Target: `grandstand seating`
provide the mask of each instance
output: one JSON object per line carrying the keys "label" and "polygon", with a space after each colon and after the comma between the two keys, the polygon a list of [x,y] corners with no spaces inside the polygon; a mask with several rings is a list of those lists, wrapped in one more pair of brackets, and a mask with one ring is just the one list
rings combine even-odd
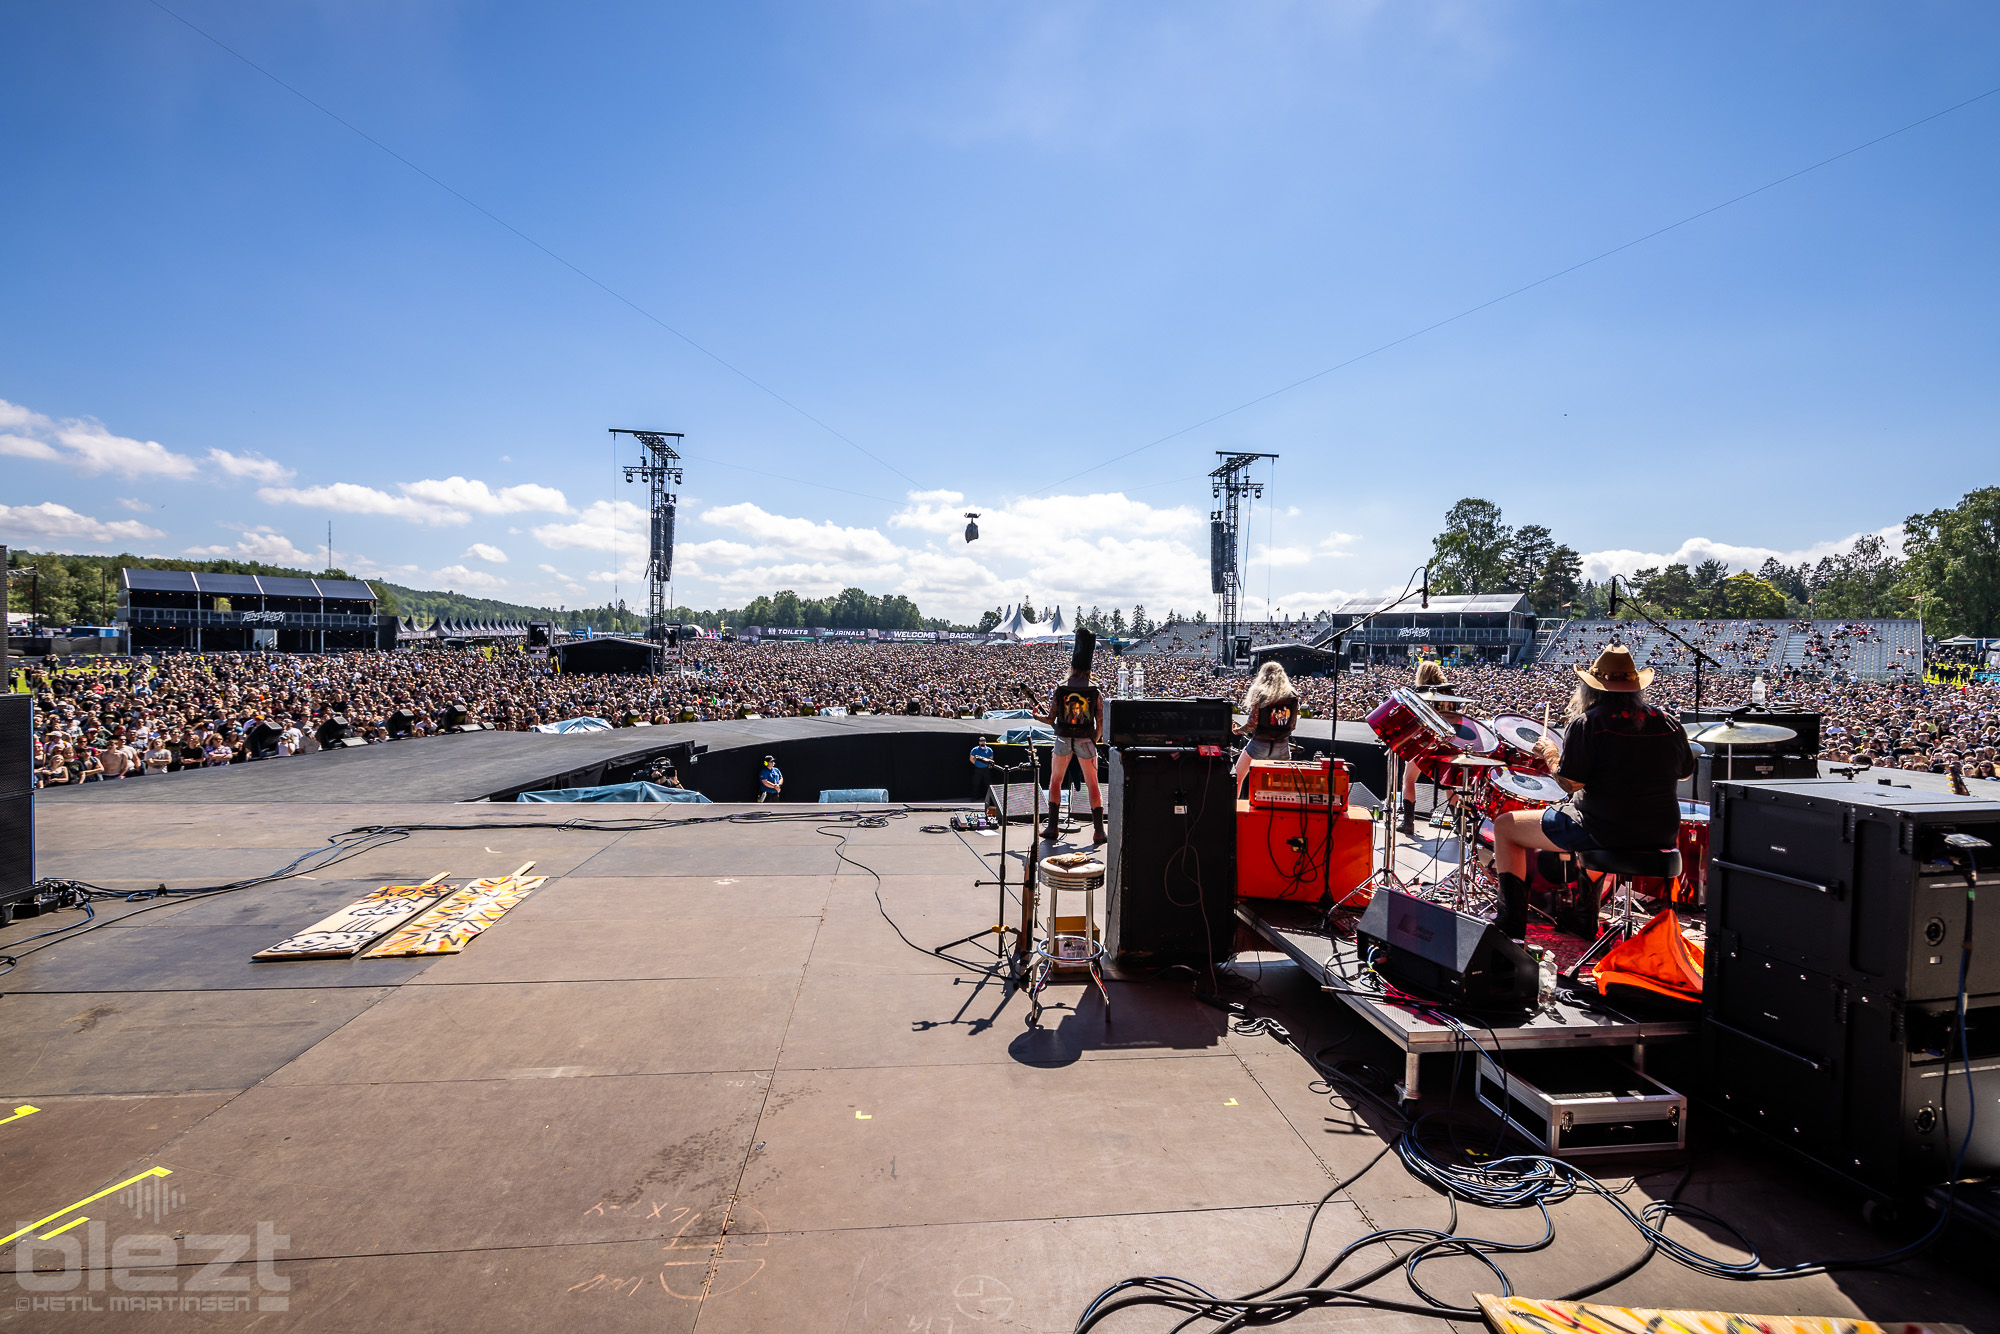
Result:
{"label": "grandstand seating", "polygon": [[[1783,669],[1838,670],[1867,680],[1921,671],[1922,627],[1917,620],[1714,620],[1675,619],[1664,623],[1708,652],[1724,671],[1776,673]],[[1590,660],[1612,641],[1626,643],[1640,664],[1668,672],[1691,670],[1692,656],[1672,639],[1643,621],[1575,620],[1565,622],[1539,649],[1537,664],[1564,664]]]}
{"label": "grandstand seating", "polygon": [[[1125,651],[1131,656],[1163,656],[1213,659],[1219,656],[1221,648],[1220,629],[1217,623],[1180,621],[1162,626],[1143,637]],[[1309,643],[1329,629],[1327,622],[1301,620],[1290,622],[1239,622],[1237,634],[1250,636],[1254,645],[1287,642]]]}

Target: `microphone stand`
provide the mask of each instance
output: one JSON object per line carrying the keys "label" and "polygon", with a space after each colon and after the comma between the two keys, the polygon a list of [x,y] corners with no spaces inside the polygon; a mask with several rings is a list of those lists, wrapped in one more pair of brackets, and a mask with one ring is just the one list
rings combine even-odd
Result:
{"label": "microphone stand", "polygon": [[[1420,572],[1425,574],[1423,597],[1428,599],[1428,563],[1412,572],[1402,595],[1318,641],[1314,648],[1330,643],[1336,656],[1333,678],[1330,748],[1334,762],[1338,762],[1339,695],[1342,672],[1339,657],[1343,642],[1350,634],[1364,627],[1378,616],[1406,602]],[[1391,779],[1391,791],[1383,795],[1383,810],[1389,817],[1386,821],[1383,874],[1396,879],[1394,855],[1397,811],[1391,809],[1391,801],[1400,802],[1400,768],[1385,771]],[[1329,919],[1334,906],[1331,890],[1332,838],[1331,776],[1329,772],[1329,802],[1323,861],[1323,889],[1320,906]]]}
{"label": "microphone stand", "polygon": [[[1706,662],[1720,671],[1723,666],[1703,650],[1696,647],[1675,631],[1653,616],[1647,609],[1647,605],[1642,599],[1632,596],[1628,593],[1623,601],[1634,605],[1641,617],[1654,627],[1684,647],[1694,656],[1695,672],[1695,697],[1694,710],[1699,716],[1702,706],[1703,686],[1702,665]],[[1614,574],[1611,581],[1613,602],[1619,601],[1616,591],[1619,577]]]}

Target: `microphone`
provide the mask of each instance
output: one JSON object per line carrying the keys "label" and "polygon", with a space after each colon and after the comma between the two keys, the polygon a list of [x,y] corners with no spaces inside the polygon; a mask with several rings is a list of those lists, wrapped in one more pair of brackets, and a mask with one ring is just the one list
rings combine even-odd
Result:
{"label": "microphone", "polygon": [[1610,582],[1609,605],[1609,615],[1615,620],[1618,610],[1617,576],[1613,575]]}
{"label": "microphone", "polygon": [[1424,578],[1421,593],[1421,607],[1427,610],[1429,595],[1429,565],[1424,566]]}

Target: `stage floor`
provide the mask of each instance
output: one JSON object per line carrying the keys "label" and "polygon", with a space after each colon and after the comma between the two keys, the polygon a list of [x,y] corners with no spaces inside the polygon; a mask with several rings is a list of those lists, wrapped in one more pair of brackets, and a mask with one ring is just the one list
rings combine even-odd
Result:
{"label": "stage floor", "polygon": [[[641,832],[556,830],[577,811],[512,806],[66,803],[40,807],[41,871],[123,889],[200,884],[267,871],[357,824],[448,823],[304,878],[209,899],[101,906],[102,927],[28,955],[0,983],[0,1119],[0,1169],[0,1212],[9,1230],[163,1167],[81,1209],[92,1221],[40,1243],[25,1277],[1,1254],[0,1327],[129,1330],[133,1300],[218,1305],[142,1317],[202,1329],[539,1331],[556,1328],[865,1331],[1068,1330],[1092,1295],[1128,1274],[1177,1273],[1221,1293],[1275,1280],[1293,1260],[1312,1203],[1340,1184],[1312,1242],[1312,1262],[1385,1225],[1445,1225],[1447,1204],[1379,1153],[1395,1125],[1385,1112],[1328,1096],[1305,1057],[1269,1036],[1238,1034],[1178,976],[1111,981],[1111,1018],[1081,982],[1053,983],[1042,1028],[1028,1028],[1026,997],[902,942],[943,943],[991,923],[998,891],[973,886],[998,839],[923,831],[935,813],[847,831],[843,863],[829,808],[780,807],[812,823],[685,823],[757,807],[669,808],[675,826]],[[530,859],[551,880],[460,954],[425,960],[250,963],[249,955],[382,883],[503,873]],[[1893,1272],[1749,1285],[1702,1278],[1661,1258],[1599,1298],[1639,1305],[1944,1320],[1995,1331],[1993,1291],[1934,1257]],[[1851,1201],[1696,1122],[1701,1150],[1683,1197],[1732,1219],[1776,1262],[1883,1250]],[[1287,1025],[1302,1048],[1397,1074],[1401,1054],[1278,954],[1242,957],[1226,980],[1229,995]],[[1560,1205],[1555,1246],[1504,1261],[1518,1292],[1557,1296],[1634,1259],[1639,1240],[1601,1200]],[[1438,1329],[1433,1319],[1350,1310],[1309,1313],[1288,1328]],[[1477,1262],[1453,1258],[1425,1268],[1426,1286],[1452,1300],[1495,1286]],[[1538,1216],[1460,1208],[1462,1231],[1525,1241],[1541,1234]],[[202,1267],[242,1237],[244,1290],[210,1285]],[[1673,1189],[1678,1161],[1643,1167],[1632,1205]],[[1113,1317],[1103,1330],[1165,1330],[1180,1317],[1161,1310]],[[0,932],[0,949],[80,916],[64,912]],[[1429,1081],[1426,1108],[1452,1102],[1443,1079]],[[1409,1300],[1399,1274],[1374,1291]]]}

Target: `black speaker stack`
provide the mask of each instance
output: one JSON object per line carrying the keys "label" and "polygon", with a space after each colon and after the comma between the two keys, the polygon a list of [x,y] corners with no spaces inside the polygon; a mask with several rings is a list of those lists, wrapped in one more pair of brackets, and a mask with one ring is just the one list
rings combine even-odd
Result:
{"label": "black speaker stack", "polygon": [[[1231,757],[1225,745],[1117,746],[1111,752],[1108,779],[1107,950],[1122,963],[1160,968],[1178,963],[1204,967],[1229,955],[1234,937],[1236,799]],[[1113,701],[1112,719],[1118,719],[1117,705],[1133,701]]]}
{"label": "black speaker stack", "polygon": [[32,899],[35,874],[33,805],[32,698],[0,689],[0,926],[12,918],[16,906]]}
{"label": "black speaker stack", "polygon": [[[1712,810],[1702,1056],[1707,1099],[1727,1118],[1758,1131],[1874,1193],[1899,1196],[1947,1178],[1966,1135],[1969,1094],[1981,1109],[1965,1152],[1965,1175],[2000,1170],[2000,981],[2000,801],[1831,780],[1717,784]],[[1970,1053],[1970,1087],[1956,1020],[1960,965],[1968,938],[1965,1032]],[[1975,867],[1984,902],[1968,894]]]}

